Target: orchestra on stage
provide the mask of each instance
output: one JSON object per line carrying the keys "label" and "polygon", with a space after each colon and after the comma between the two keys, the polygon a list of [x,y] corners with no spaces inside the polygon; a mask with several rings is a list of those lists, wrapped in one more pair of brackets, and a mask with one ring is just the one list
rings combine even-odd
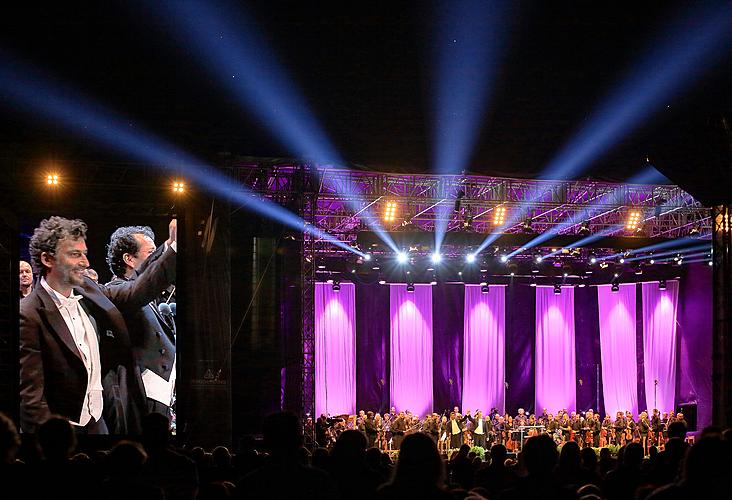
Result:
{"label": "orchestra on stage", "polygon": [[641,443],[647,455],[651,446],[662,450],[667,439],[667,431],[670,424],[677,421],[686,423],[682,413],[652,411],[650,417],[645,410],[636,417],[629,411],[616,413],[614,419],[609,414],[602,418],[591,409],[585,412],[568,412],[565,408],[553,414],[544,409],[540,415],[528,414],[521,408],[516,416],[501,414],[494,407],[487,416],[478,409],[473,413],[469,410],[462,414],[456,406],[449,412],[427,414],[423,417],[391,407],[391,411],[383,414],[362,410],[356,415],[345,414],[329,417],[323,414],[315,421],[315,434],[317,446],[330,447],[344,430],[357,430],[365,434],[369,447],[375,447],[385,451],[398,450],[405,435],[417,432],[425,433],[433,439],[441,452],[459,448],[464,444],[489,448],[495,444],[503,444],[509,452],[519,452],[528,438],[541,434],[549,434],[558,445],[571,441],[577,442],[582,447],[606,447],[611,445],[622,446],[631,442]]}

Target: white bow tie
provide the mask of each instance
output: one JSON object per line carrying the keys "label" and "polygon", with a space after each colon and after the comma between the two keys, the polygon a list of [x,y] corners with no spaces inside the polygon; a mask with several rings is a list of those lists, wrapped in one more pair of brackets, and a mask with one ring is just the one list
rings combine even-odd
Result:
{"label": "white bow tie", "polygon": [[68,297],[57,297],[59,300],[59,307],[74,308],[83,297],[80,295],[76,295]]}

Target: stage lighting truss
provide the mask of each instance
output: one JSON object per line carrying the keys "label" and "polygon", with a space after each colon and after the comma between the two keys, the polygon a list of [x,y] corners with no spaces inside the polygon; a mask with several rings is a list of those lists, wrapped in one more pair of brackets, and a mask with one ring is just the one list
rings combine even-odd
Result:
{"label": "stage lighting truss", "polygon": [[[554,230],[560,235],[592,236],[592,234],[622,237],[627,230],[633,236],[640,227],[649,237],[669,239],[688,236],[690,228],[699,228],[699,239],[708,239],[711,234],[711,212],[678,186],[610,183],[590,180],[557,181],[502,178],[492,176],[400,174],[361,170],[353,170],[271,159],[242,158],[231,162],[226,168],[233,180],[286,207],[300,196],[303,172],[317,170],[315,189],[315,226],[352,246],[360,236],[378,224],[390,232],[433,233],[436,225],[445,223],[449,232],[467,232],[486,235],[499,231],[504,234],[539,234]],[[457,249],[444,242],[441,251],[446,255],[465,255],[465,248]],[[381,243],[377,248],[368,247],[370,252],[393,254],[394,250]],[[452,209],[444,210],[444,204],[459,201],[461,213],[458,217]],[[323,251],[336,255],[342,251],[331,245],[323,245]],[[415,255],[428,256],[433,249],[420,249]],[[403,213],[407,225],[402,225],[399,212]]]}

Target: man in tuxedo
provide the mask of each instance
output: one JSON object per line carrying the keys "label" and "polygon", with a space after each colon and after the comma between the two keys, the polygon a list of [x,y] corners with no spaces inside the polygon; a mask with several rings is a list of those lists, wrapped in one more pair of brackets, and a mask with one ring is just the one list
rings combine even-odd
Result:
{"label": "man in tuxedo", "polygon": [[33,275],[31,265],[27,262],[21,260],[19,266],[19,294],[21,300],[27,296],[32,292],[33,288]]}
{"label": "man in tuxedo", "polygon": [[[158,307],[164,302],[159,294],[156,299],[145,304],[140,309],[125,311],[124,316],[130,336],[134,358],[140,371],[147,399],[147,407],[150,412],[162,413],[172,419],[171,407],[175,388],[176,370],[176,332],[175,323],[169,307]],[[106,261],[114,277],[106,286],[112,289],[123,287],[139,278],[143,265],[151,258],[156,260],[165,250],[165,245],[156,249],[154,232],[147,226],[128,226],[117,228],[111,236],[107,249]]]}
{"label": "man in tuxedo", "polygon": [[170,221],[168,250],[150,263],[137,280],[116,288],[101,287],[83,274],[88,265],[85,222],[55,217],[43,220],[32,236],[29,247],[32,263],[39,276],[39,284],[20,304],[20,411],[21,429],[25,432],[32,432],[53,414],[67,418],[80,433],[99,434],[134,434],[140,432],[140,420],[146,410],[141,381],[134,367],[128,330],[123,318],[123,312],[138,310],[151,300],[175,278],[176,220]]}

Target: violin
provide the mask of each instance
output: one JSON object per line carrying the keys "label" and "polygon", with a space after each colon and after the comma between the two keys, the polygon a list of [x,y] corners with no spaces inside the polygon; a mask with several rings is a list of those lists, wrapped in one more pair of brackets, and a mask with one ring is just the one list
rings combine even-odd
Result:
{"label": "violin", "polygon": [[600,436],[599,445],[601,448],[607,446],[608,442],[607,441],[607,433],[608,433],[607,429],[603,428],[600,431]]}

